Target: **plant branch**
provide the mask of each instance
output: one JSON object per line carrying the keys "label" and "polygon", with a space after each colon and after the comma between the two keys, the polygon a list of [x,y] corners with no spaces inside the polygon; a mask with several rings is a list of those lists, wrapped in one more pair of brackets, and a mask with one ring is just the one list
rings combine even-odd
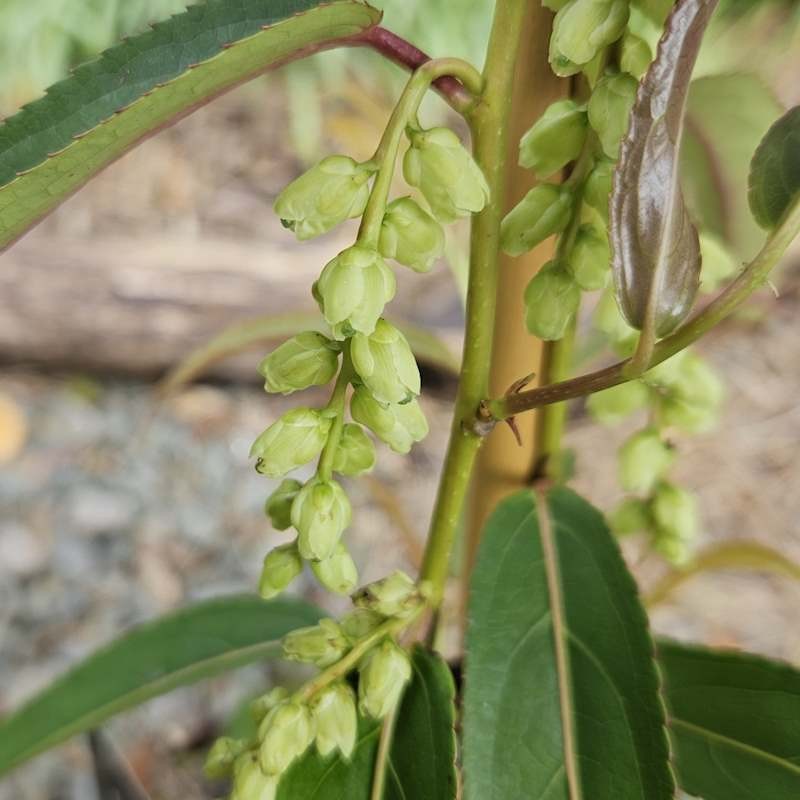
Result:
{"label": "plant branch", "polygon": [[[800,231],[800,199],[787,212],[779,225],[772,233],[759,253],[724,291],[693,318],[675,332],[655,345],[650,366],[655,366],[693,343],[729,316],[755,291],[764,284],[769,273],[778,262]],[[478,409],[475,421],[488,427],[494,421],[500,421],[519,413],[597,392],[629,381],[627,371],[631,358],[608,367],[573,379],[483,402]]]}

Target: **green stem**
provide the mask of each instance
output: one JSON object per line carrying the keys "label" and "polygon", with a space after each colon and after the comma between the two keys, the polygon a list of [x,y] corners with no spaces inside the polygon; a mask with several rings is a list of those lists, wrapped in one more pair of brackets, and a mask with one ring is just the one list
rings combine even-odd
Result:
{"label": "green stem", "polygon": [[398,710],[396,706],[383,722],[376,755],[370,800],[383,800],[388,763]]}
{"label": "green stem", "polygon": [[317,469],[317,476],[324,481],[330,481],[333,473],[333,465],[344,425],[347,388],[354,373],[349,354],[349,342],[346,342],[343,349],[342,358],[342,365],[329,402],[325,411],[334,412],[335,416],[324,448],[320,456]]}
{"label": "green stem", "polygon": [[441,602],[456,533],[476,456],[483,437],[475,424],[475,409],[488,391],[498,276],[499,233],[503,214],[502,201],[505,191],[506,154],[508,150],[508,125],[515,64],[519,46],[519,35],[529,0],[497,0],[483,77],[484,87],[482,96],[470,115],[474,155],[488,182],[491,200],[485,209],[472,220],[471,251],[463,360],[449,443],[430,527],[420,578],[431,582],[433,607]]}
{"label": "green stem", "polygon": [[368,247],[377,247],[382,222],[394,173],[400,145],[405,129],[415,118],[422,100],[433,82],[442,76],[456,76],[472,93],[479,94],[482,87],[482,77],[469,63],[457,58],[445,58],[427,61],[411,75],[392,114],[372,160],[379,168],[358,232],[358,242]]}
{"label": "green stem", "polygon": [[[689,346],[733,313],[750,295],[764,284],[770,272],[779,261],[800,231],[800,200],[787,211],[778,227],[773,231],[759,253],[727,288],[692,319],[672,334],[655,345],[650,366],[655,366]],[[632,360],[628,359],[604,369],[569,380],[485,402],[479,407],[474,424],[482,424],[487,428],[492,421],[499,421],[519,413],[582,396],[616,386],[629,380],[627,371]]]}

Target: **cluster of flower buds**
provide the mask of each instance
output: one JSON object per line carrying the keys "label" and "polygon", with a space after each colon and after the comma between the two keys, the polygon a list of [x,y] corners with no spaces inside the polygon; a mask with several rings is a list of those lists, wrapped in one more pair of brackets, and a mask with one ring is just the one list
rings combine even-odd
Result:
{"label": "cluster of flower buds", "polygon": [[292,631],[283,638],[283,652],[287,659],[313,665],[323,670],[334,665],[355,648],[360,646],[359,657],[352,665],[358,676],[357,693],[341,673],[309,691],[304,686],[292,696],[285,687],[277,687],[254,701],[251,707],[258,728],[254,740],[217,739],[208,755],[204,771],[211,778],[233,778],[231,800],[270,800],[275,797],[281,777],[313,744],[321,756],[326,757],[338,752],[343,759],[350,759],[355,748],[359,716],[380,721],[395,709],[412,674],[410,656],[395,642],[389,627],[393,620],[404,621],[420,611],[425,601],[425,591],[402,572],[397,572],[366,586],[353,595],[354,609],[339,620],[323,619],[316,625]]}

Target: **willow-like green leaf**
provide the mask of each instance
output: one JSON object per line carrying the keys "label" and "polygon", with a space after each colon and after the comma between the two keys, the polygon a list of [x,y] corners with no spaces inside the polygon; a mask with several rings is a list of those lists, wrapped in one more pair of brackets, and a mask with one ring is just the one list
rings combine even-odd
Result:
{"label": "willow-like green leaf", "polygon": [[380,12],[356,0],[339,0],[328,3],[311,0],[208,0],[103,53],[99,58],[78,68],[69,78],[51,87],[43,98],[32,103],[0,125],[0,253],[90,179],[145,138],[175,122],[217,96],[281,63],[345,43],[378,23]]}

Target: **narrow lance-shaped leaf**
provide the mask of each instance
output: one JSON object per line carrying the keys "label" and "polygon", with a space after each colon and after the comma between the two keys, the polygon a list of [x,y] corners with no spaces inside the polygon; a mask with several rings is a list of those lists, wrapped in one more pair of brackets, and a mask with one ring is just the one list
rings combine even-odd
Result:
{"label": "narrow lance-shaped leaf", "polygon": [[78,68],[71,77],[51,87],[45,95],[0,125],[0,253],[90,179],[149,135],[175,122],[213,98],[275,65],[344,43],[378,23],[381,12],[354,0],[323,3],[313,0],[208,0],[103,53],[99,58]]}
{"label": "narrow lance-shaped leaf", "polygon": [[689,313],[698,288],[701,263],[698,235],[685,206],[679,181],[679,152],[689,83],[705,29],[718,0],[682,0],[674,8],[669,18],[654,61],[642,81],[631,114],[628,132],[622,143],[619,163],[615,173],[610,204],[610,239],[613,251],[612,267],[618,300],[628,323],[642,331],[643,347],[673,330]]}

